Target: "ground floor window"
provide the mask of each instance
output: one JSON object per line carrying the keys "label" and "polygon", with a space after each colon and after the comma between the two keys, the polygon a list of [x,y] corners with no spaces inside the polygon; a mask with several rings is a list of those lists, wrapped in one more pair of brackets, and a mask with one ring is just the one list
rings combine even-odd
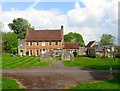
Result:
{"label": "ground floor window", "polygon": [[39,50],[36,50],[36,56],[40,55],[39,54]]}
{"label": "ground floor window", "polygon": [[29,56],[32,56],[32,50],[29,50]]}

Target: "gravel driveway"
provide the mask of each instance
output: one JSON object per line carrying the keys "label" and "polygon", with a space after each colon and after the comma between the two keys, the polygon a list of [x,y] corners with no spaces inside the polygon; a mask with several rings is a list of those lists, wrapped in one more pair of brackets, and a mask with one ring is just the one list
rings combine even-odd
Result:
{"label": "gravel driveway", "polygon": [[27,89],[54,89],[69,88],[73,85],[80,82],[92,82],[102,80],[106,80],[111,78],[112,76],[105,71],[92,70],[84,69],[77,67],[67,67],[62,64],[61,61],[58,61],[54,63],[49,66],[45,67],[38,67],[24,68],[20,68],[8,70],[3,70],[2,72],[4,77],[9,77],[17,80],[20,84],[22,86]]}

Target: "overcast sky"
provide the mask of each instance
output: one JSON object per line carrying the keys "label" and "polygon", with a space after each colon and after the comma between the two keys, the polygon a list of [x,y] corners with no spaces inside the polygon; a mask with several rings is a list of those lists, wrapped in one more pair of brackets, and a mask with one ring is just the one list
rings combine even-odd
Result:
{"label": "overcast sky", "polygon": [[4,31],[8,32],[10,30],[7,25],[15,18],[22,18],[27,19],[30,23],[32,25],[38,30],[41,29],[59,29],[62,24],[64,27],[64,34],[66,34],[70,32],[75,32],[80,33],[83,37],[86,45],[89,41],[94,40],[98,41],[101,35],[106,33],[111,34],[116,37],[116,42],[117,44],[118,34],[118,1],[120,0],[80,0],[80,2],[41,2],[38,0],[34,1],[36,2],[1,2],[0,5],[0,12],[1,18],[0,16],[0,21],[4,23]]}

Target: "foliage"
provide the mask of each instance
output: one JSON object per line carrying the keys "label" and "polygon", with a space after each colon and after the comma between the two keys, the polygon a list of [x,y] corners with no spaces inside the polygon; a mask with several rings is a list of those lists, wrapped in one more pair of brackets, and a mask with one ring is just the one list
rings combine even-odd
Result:
{"label": "foliage", "polygon": [[20,39],[24,39],[26,34],[26,27],[28,26],[29,31],[30,30],[34,30],[34,27],[31,27],[30,23],[27,23],[29,22],[25,19],[21,18],[16,18],[18,19],[14,19],[11,24],[10,22],[8,25],[10,29],[14,31],[15,34],[17,34],[17,38]]}
{"label": "foliage", "polygon": [[118,58],[120,58],[120,46],[116,46],[116,55],[114,55]]}
{"label": "foliage", "polygon": [[78,56],[77,55],[77,52],[75,50],[73,53],[74,57]]}
{"label": "foliage", "polygon": [[53,62],[52,60],[48,60],[46,61],[40,62],[40,58],[38,57],[27,57],[29,56],[24,57],[20,57],[18,56],[12,57],[11,54],[2,54],[2,69],[6,69],[19,68],[27,67],[36,66],[47,66]]}
{"label": "foliage", "polygon": [[110,34],[103,34],[100,38],[99,44],[104,45],[109,45],[110,43],[114,43],[115,39],[115,37],[114,37]]}
{"label": "foliage", "polygon": [[73,90],[77,89],[75,90],[80,89],[99,89],[101,91],[100,89],[108,89],[106,90],[111,89],[115,89],[111,91],[118,90],[119,88],[118,84],[118,80],[120,77],[120,73],[113,73],[114,78],[110,80],[103,81],[91,83],[79,83],[76,85],[70,88],[71,89],[75,89]]}
{"label": "foliage", "polygon": [[[109,70],[110,64],[110,58],[97,58],[83,57],[75,57],[73,62],[63,61],[62,63],[66,66],[78,67],[87,68],[93,69],[104,70]],[[114,59],[116,60],[112,59],[112,66],[113,70],[117,69],[115,70],[120,69],[120,63],[119,65],[120,60],[117,58]]]}
{"label": "foliage", "polygon": [[16,48],[11,48],[11,52],[15,55],[16,54],[18,49]]}
{"label": "foliage", "polygon": [[[2,35],[2,49],[7,51],[8,52],[13,52],[11,51],[15,48],[19,47],[18,46],[18,42],[17,35],[16,34],[12,32],[8,32],[8,33],[3,32]],[[13,49],[12,49],[12,48],[13,48]]]}
{"label": "foliage", "polygon": [[80,44],[80,46],[85,46],[85,44],[83,38],[81,34],[77,33],[70,32],[70,33],[64,35],[64,41],[67,42],[79,42]]}

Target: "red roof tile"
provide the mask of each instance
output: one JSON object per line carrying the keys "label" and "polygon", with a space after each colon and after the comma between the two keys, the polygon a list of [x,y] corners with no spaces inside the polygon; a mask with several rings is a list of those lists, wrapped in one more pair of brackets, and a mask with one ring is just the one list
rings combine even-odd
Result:
{"label": "red roof tile", "polygon": [[64,49],[79,49],[79,43],[77,42],[64,42],[63,50]]}
{"label": "red roof tile", "polygon": [[26,39],[27,41],[36,40],[61,40],[62,38],[62,33],[61,29],[57,30],[35,30],[29,31],[28,36],[27,34]]}

